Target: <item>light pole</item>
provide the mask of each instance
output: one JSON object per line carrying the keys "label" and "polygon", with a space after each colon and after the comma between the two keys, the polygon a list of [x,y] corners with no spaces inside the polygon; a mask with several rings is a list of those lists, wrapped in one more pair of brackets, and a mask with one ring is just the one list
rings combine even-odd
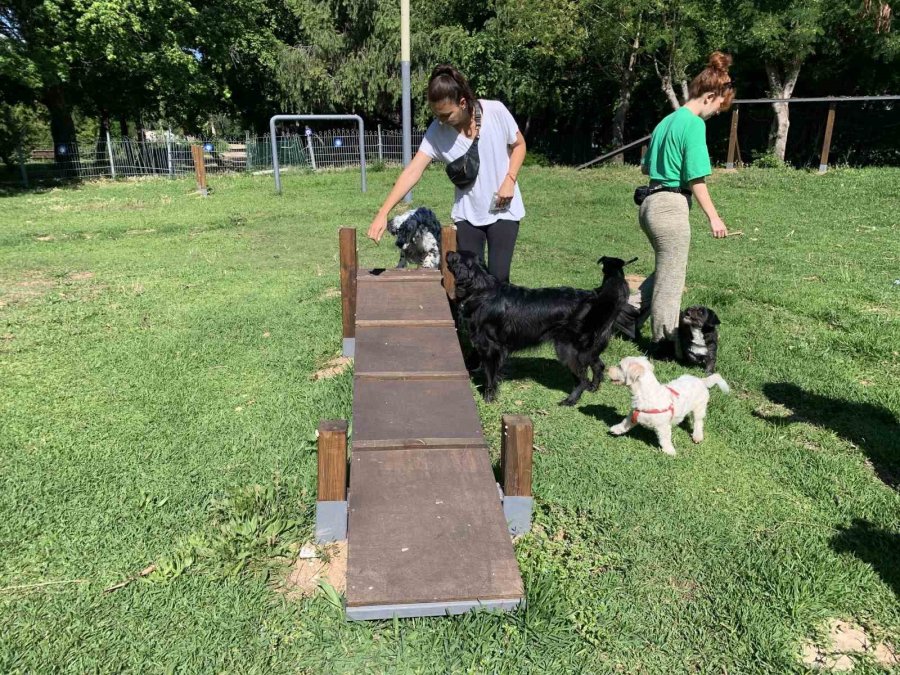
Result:
{"label": "light pole", "polygon": [[[401,0],[401,68],[402,90],[402,108],[403,166],[406,167],[410,162],[412,157],[411,146],[411,94],[410,71],[410,13],[409,0]],[[412,190],[404,198],[406,202],[412,202]]]}

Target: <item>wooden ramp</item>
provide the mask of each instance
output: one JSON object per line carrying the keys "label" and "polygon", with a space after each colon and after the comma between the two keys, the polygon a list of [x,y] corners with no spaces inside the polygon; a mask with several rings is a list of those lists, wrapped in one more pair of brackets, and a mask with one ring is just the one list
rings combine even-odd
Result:
{"label": "wooden ramp", "polygon": [[439,271],[424,270],[360,270],[356,276],[355,364],[348,534],[347,617],[354,620],[456,614],[479,608],[511,610],[523,603],[523,586],[495,478]]}

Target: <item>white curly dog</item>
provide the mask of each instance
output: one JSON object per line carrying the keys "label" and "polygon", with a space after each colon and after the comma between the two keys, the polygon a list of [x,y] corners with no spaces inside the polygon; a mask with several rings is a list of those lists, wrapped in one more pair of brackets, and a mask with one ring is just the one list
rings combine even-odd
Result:
{"label": "white curly dog", "polygon": [[676,452],[672,442],[672,427],[678,424],[688,415],[692,415],[692,440],[696,443],[702,442],[704,437],[703,425],[709,399],[709,389],[716,385],[727,394],[730,390],[723,378],[717,374],[702,379],[691,375],[683,375],[665,385],[659,383],[654,374],[652,363],[646,357],[626,357],[619,364],[608,369],[608,376],[611,382],[628,386],[632,393],[632,412],[620,423],[610,428],[610,433],[618,436],[628,433],[636,424],[655,430],[663,453],[674,456]]}

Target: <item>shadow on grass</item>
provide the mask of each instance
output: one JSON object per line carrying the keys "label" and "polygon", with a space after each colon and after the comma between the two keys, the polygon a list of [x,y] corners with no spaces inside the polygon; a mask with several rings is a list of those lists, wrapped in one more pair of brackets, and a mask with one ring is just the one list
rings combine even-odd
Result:
{"label": "shadow on grass", "polygon": [[871,566],[892,589],[895,595],[900,599],[900,533],[883,529],[866,520],[855,519],[850,527],[842,528],[831,540],[831,545],[834,551],[851,553]]}
{"label": "shadow on grass", "polygon": [[[500,392],[504,387],[504,383],[509,383],[521,380],[532,380],[539,385],[548,389],[558,391],[568,395],[575,385],[575,378],[564,366],[554,359],[538,357],[517,357],[513,356],[508,359],[504,365],[501,375]],[[473,382],[482,392],[486,381],[484,373],[477,354],[467,345],[462,347],[465,355],[466,365]]]}
{"label": "shadow on grass", "polygon": [[791,410],[792,414],[786,417],[752,413],[757,417],[772,424],[779,426],[800,422],[804,422],[831,430],[846,440],[862,449],[870,459],[877,475],[885,484],[895,489],[900,489],[900,439],[898,435],[898,420],[892,412],[880,406],[836,399],[806,391],[795,384],[783,383],[768,383],[763,386],[763,392],[769,400]]}
{"label": "shadow on grass", "polygon": [[512,356],[507,362],[504,368],[503,379],[507,381],[513,381],[525,379],[530,379],[545,388],[569,394],[575,385],[576,380],[569,370],[555,359],[543,357],[518,357]]}
{"label": "shadow on grass", "polygon": [[[622,411],[607,405],[599,404],[593,404],[580,407],[581,412],[598,420],[610,427],[622,421],[627,411]],[[647,428],[640,426],[636,426],[626,435],[642,441],[653,448],[659,449],[659,442],[655,433]],[[610,435],[609,439],[614,439],[617,437]]]}
{"label": "shadow on grass", "polygon": [[58,188],[80,188],[85,182],[74,176],[67,176],[58,169],[51,166],[48,170],[47,165],[28,164],[28,186],[23,184],[20,170],[18,166],[13,169],[6,167],[0,168],[0,198],[14,197],[24,194],[39,194]]}

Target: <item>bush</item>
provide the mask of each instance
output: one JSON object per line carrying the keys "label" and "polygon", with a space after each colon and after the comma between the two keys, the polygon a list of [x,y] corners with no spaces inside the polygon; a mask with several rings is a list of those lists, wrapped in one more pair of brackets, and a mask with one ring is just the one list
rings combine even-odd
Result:
{"label": "bush", "polygon": [[754,152],[751,166],[758,168],[778,169],[782,168],[786,168],[789,166],[785,161],[780,159],[771,151],[767,151],[765,152]]}
{"label": "bush", "polygon": [[536,166],[545,167],[552,166],[553,162],[544,154],[538,151],[528,149],[523,165],[524,166]]}

